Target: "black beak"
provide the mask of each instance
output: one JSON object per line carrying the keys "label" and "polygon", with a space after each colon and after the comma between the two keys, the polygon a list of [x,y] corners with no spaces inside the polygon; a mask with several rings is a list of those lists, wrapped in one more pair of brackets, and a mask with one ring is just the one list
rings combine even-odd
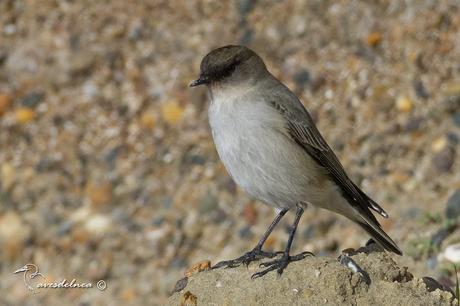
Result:
{"label": "black beak", "polygon": [[200,85],[209,83],[209,78],[205,76],[200,76],[199,78],[195,80],[191,83],[190,84],[189,86],[192,87],[198,86]]}

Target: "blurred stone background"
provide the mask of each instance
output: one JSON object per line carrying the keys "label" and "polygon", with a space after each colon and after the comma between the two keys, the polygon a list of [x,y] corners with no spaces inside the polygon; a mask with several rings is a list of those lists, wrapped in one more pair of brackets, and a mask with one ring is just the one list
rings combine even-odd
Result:
{"label": "blurred stone background", "polygon": [[[460,126],[460,4],[457,0],[351,1],[298,0],[290,1],[180,1],[0,0],[0,305],[162,305],[189,265],[206,258],[214,262],[239,256],[254,245],[275,215],[271,208],[251,200],[230,180],[214,149],[207,121],[206,89],[188,89],[188,83],[198,75],[200,59],[211,49],[228,44],[245,44],[257,51],[265,60],[270,70],[301,97],[353,179],[391,214],[382,224],[406,254],[398,259],[421,275],[428,274],[449,285],[453,282],[452,261],[460,262],[459,250],[460,180],[459,146]],[[310,208],[303,219],[293,248],[336,257],[343,248],[362,246],[369,237],[350,222],[331,213]],[[11,273],[27,263],[36,263],[48,280],[107,281],[107,289],[49,290],[35,294],[26,290],[21,275]],[[282,250],[287,238],[288,217],[266,243],[268,248]]]}

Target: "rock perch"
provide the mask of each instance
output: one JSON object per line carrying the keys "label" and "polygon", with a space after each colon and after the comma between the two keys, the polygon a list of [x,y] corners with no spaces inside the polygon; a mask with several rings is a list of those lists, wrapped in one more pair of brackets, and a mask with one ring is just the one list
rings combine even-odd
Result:
{"label": "rock perch", "polygon": [[223,268],[200,272],[180,281],[175,291],[169,299],[169,305],[304,305],[402,305],[406,306],[433,305],[457,305],[457,301],[451,292],[441,289],[435,289],[427,286],[423,279],[415,278],[406,267],[401,267],[392,259],[392,255],[387,253],[363,248],[363,252],[355,253],[350,256],[357,265],[368,274],[370,281],[360,273],[355,273],[349,268],[340,264],[335,258],[319,257],[309,257],[289,265],[280,278],[275,274],[268,274],[261,278],[251,280],[251,276],[260,269],[257,262],[251,263],[248,267],[242,266],[230,269]]}

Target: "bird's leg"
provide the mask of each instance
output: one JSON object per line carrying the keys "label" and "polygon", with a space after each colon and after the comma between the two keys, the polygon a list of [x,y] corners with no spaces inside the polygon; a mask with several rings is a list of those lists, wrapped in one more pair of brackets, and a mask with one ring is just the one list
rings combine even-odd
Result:
{"label": "bird's leg", "polygon": [[270,225],[267,230],[257,244],[252,250],[237,258],[232,260],[224,261],[217,263],[213,268],[227,267],[231,268],[239,266],[242,264],[249,265],[250,262],[263,258],[272,258],[276,256],[280,252],[266,252],[261,250],[265,242],[273,230],[285,214],[287,213],[288,209],[282,209],[277,215]]}
{"label": "bird's leg", "polygon": [[267,269],[252,275],[252,278],[260,277],[264,275],[273,270],[277,270],[279,276],[284,270],[290,262],[301,260],[308,256],[314,255],[310,252],[303,252],[299,254],[292,256],[289,254],[297,227],[304,210],[299,204],[297,207],[295,219],[293,224],[290,229],[289,238],[284,252],[281,258],[266,262],[260,264],[261,267],[267,267]]}

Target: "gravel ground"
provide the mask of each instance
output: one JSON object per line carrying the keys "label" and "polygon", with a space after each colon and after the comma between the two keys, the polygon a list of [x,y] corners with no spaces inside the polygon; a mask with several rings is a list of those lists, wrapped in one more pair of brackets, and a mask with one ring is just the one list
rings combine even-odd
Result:
{"label": "gravel ground", "polygon": [[[214,149],[207,121],[207,98],[205,89],[190,90],[187,85],[198,73],[200,60],[210,49],[230,43],[246,44],[262,55],[270,70],[301,97],[353,179],[391,214],[382,224],[407,255],[399,259],[418,277],[429,275],[451,285],[454,278],[449,260],[460,262],[458,247],[460,206],[460,174],[459,150],[460,124],[460,7],[458,0],[384,1],[246,1],[126,1],[122,0],[100,1],[0,0],[0,303],[4,305],[164,305],[175,283],[192,264],[207,258],[213,262],[234,257],[253,246],[274,216],[272,209],[250,199],[230,180]],[[294,247],[295,251],[308,250],[320,255],[337,255],[342,249],[362,246],[368,238],[362,231],[343,218],[312,208],[304,215]],[[50,282],[74,278],[79,282],[107,281],[107,289],[48,289],[34,295],[26,289],[21,276],[12,272],[28,263],[35,263]],[[285,246],[287,219],[269,240],[266,247],[278,250]]]}

